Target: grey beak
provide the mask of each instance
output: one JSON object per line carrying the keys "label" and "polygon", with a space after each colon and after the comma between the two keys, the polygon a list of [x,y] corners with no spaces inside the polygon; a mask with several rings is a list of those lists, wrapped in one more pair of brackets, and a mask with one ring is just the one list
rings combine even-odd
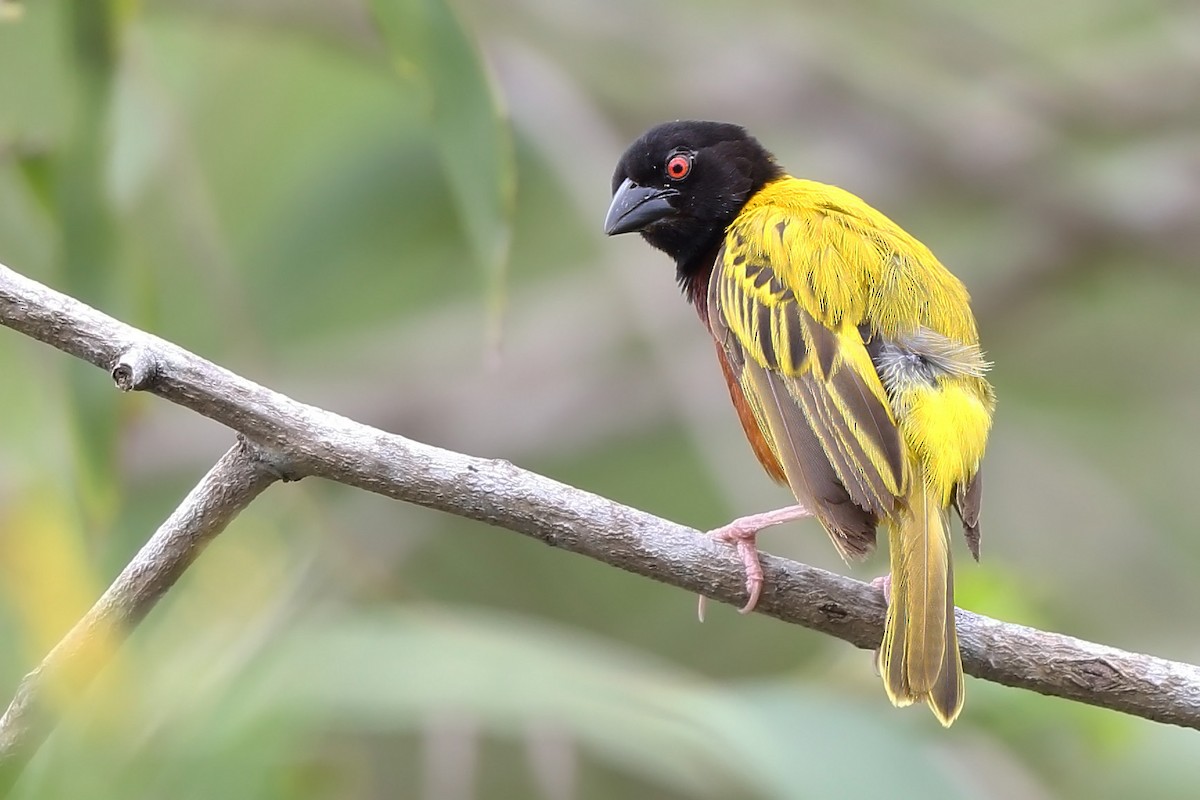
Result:
{"label": "grey beak", "polygon": [[604,229],[607,236],[643,230],[646,226],[677,212],[668,199],[678,195],[678,191],[669,188],[653,187],[644,187],[634,183],[627,178],[617,189],[614,195],[604,223]]}

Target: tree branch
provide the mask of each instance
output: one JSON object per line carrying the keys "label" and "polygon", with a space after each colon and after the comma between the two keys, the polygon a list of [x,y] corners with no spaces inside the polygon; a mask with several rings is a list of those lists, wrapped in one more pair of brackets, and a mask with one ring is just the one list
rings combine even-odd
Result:
{"label": "tree branch", "polygon": [[[311,475],[506,528],[620,568],[731,604],[743,603],[743,579],[739,559],[691,529],[496,460],[481,459],[428,446],[301,403],[242,378],[175,345],[124,324],[0,265],[0,323],[108,370],[122,389],[148,391],[223,423],[277,456],[271,471],[289,480]],[[961,609],[956,611],[964,669],[976,677],[1136,715],[1152,720],[1200,729],[1200,668],[987,618]],[[802,564],[764,555],[766,587],[758,608],[762,613],[838,637],[864,649],[879,646],[885,607],[879,592],[862,583]],[[20,748],[20,737],[8,729],[0,719],[0,757]],[[131,614],[120,621],[137,623]]]}
{"label": "tree branch", "polygon": [[53,710],[48,695],[81,692],[110,659],[113,652],[218,534],[268,486],[278,478],[278,472],[257,446],[240,439],[210,470],[140,550],[91,609],[20,684],[9,707],[0,719],[0,789],[7,790],[53,728]]}

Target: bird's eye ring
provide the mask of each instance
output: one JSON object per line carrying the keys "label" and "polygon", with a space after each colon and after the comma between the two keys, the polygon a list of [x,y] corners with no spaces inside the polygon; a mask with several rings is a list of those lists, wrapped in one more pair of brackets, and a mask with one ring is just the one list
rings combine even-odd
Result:
{"label": "bird's eye ring", "polygon": [[688,176],[692,166],[692,160],[687,154],[676,154],[669,157],[665,165],[665,170],[667,177],[674,181],[679,181]]}

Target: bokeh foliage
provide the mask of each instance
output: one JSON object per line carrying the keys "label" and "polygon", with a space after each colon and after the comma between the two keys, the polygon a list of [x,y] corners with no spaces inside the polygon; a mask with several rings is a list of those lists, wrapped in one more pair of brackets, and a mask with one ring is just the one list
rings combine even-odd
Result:
{"label": "bokeh foliage", "polygon": [[[984,563],[958,569],[959,604],[987,614],[1194,662],[1200,550],[1192,509],[1200,388],[1200,325],[1191,309],[1200,289],[1200,106],[1195,103],[1200,13],[1190,5],[1098,0],[1087,4],[906,2],[696,4],[689,2],[326,0],[30,0],[0,14],[0,261],[284,392],[417,439],[521,464],[700,528],[782,502],[742,443],[704,335],[674,289],[669,263],[635,240],[601,240],[611,166],[627,141],[651,123],[682,116],[731,119],[749,126],[793,172],[843,185],[867,198],[929,244],[972,288],[1001,401],[986,471]],[[972,680],[965,715],[948,734],[925,712],[890,709],[865,654],[800,629],[715,608],[703,628],[692,622],[693,598],[515,536],[326,484],[274,488],[235,523],[151,617],[41,753],[18,790],[25,798],[992,797],[1194,797],[1200,778],[1191,734]],[[11,689],[92,600],[233,437],[218,426],[151,398],[118,396],[100,372],[9,333],[0,342],[0,678]],[[813,525],[767,536],[771,551],[844,570]],[[864,579],[885,568],[880,558],[852,571]]]}

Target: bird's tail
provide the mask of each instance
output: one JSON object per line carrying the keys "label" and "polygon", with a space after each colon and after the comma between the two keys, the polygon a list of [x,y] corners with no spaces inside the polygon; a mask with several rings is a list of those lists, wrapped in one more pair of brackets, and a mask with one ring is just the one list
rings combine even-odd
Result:
{"label": "bird's tail", "polygon": [[961,710],[964,698],[964,683],[954,619],[953,574],[947,513],[918,470],[910,481],[906,507],[899,508],[896,521],[890,523],[891,597],[887,613],[885,632],[879,655],[879,667],[889,699],[898,707],[925,700],[944,727],[951,725]]}

